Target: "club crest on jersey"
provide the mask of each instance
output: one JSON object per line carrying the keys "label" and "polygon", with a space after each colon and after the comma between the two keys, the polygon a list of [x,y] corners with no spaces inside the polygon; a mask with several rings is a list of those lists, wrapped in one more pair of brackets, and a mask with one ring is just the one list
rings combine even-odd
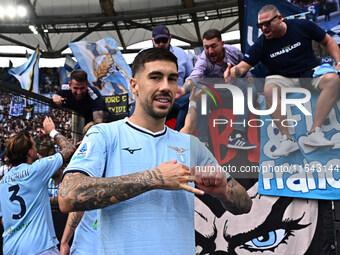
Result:
{"label": "club crest on jersey", "polygon": [[174,147],[176,146],[167,146],[170,148],[176,151],[177,153],[177,158],[181,163],[185,163],[186,161],[186,157],[184,153],[184,152],[188,150],[189,149]]}
{"label": "club crest on jersey", "polygon": [[85,158],[85,156],[89,153],[91,146],[91,142],[84,142],[80,145],[82,146],[76,151],[75,156],[71,159],[75,160],[73,159],[81,159]]}

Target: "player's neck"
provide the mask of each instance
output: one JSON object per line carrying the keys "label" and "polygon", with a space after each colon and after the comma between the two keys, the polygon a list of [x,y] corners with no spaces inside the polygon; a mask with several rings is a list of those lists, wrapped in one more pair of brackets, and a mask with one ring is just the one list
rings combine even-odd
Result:
{"label": "player's neck", "polygon": [[129,119],[129,121],[137,125],[150,131],[154,133],[157,132],[162,131],[164,128],[165,123],[166,119],[165,117],[162,119],[158,119],[154,118],[149,115],[145,115],[139,114],[135,112]]}

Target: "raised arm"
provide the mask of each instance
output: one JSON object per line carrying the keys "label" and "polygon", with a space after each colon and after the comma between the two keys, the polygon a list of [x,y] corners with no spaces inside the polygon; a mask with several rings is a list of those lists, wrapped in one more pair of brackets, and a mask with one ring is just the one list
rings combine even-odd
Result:
{"label": "raised arm", "polygon": [[68,161],[74,153],[75,149],[74,145],[67,140],[64,136],[55,130],[55,126],[54,123],[50,117],[46,117],[43,122],[43,125],[45,134],[49,134],[53,136],[54,140],[55,143],[61,148],[60,153],[62,154],[64,161]]}
{"label": "raised arm", "polygon": [[124,201],[137,196],[145,192],[155,189],[177,190],[181,189],[201,195],[205,192],[188,185],[188,182],[196,180],[190,174],[189,168],[181,164],[177,164],[176,159],[168,162],[164,162],[154,169],[151,169],[127,175],[107,178],[100,178],[90,177],[78,172],[74,172],[66,173],[60,187],[58,200],[61,212],[78,211],[83,211],[101,208]]}
{"label": "raised arm", "polygon": [[188,112],[186,116],[185,121],[184,127],[179,131],[182,133],[190,134],[194,134],[194,132],[196,127],[196,123],[197,115],[196,110],[197,104],[200,100],[203,93],[203,90],[198,90],[200,91],[196,92],[196,87],[193,87],[189,98],[189,103]]}
{"label": "raised arm", "polygon": [[179,86],[177,93],[176,98],[183,96],[188,93],[194,88],[195,84],[192,80],[188,79],[187,78],[185,82],[181,88]]}
{"label": "raised arm", "polygon": [[224,78],[227,84],[228,83],[231,78],[240,78],[248,72],[248,71],[253,67],[244,61],[241,61],[240,63],[232,67],[230,63],[228,63],[228,66],[225,72],[224,73]]}
{"label": "raised arm", "polygon": [[69,243],[71,239],[74,234],[75,230],[79,224],[84,214],[85,213],[80,211],[78,212],[70,212],[66,223],[62,238],[60,244],[60,255],[69,255],[70,253],[70,248]]}

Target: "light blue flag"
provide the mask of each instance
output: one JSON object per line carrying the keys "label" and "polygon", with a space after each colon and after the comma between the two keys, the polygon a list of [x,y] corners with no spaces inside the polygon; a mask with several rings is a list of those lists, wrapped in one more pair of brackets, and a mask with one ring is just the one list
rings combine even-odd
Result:
{"label": "light blue flag", "polygon": [[[261,116],[262,123],[261,128],[260,172],[258,188],[258,193],[262,195],[268,195],[319,199],[340,200],[340,159],[339,155],[340,147],[340,98],[337,102],[322,125],[322,129],[327,139],[332,140],[336,145],[332,148],[317,148],[304,145],[303,141],[306,139],[306,133],[311,128],[313,121],[313,116],[304,115],[295,105],[287,105],[287,119],[289,122],[285,120],[283,124],[289,126],[289,132],[299,146],[299,150],[286,156],[276,157],[272,155],[273,151],[279,146],[281,135],[275,124],[271,120],[271,116]],[[314,115],[315,104],[319,94],[313,90],[310,101],[304,104],[305,108]],[[294,93],[288,96],[289,99],[295,99],[302,98],[300,94]],[[262,109],[266,106],[264,101]]]}
{"label": "light blue flag", "polygon": [[8,71],[11,75],[15,76],[16,78],[20,83],[22,88],[35,93],[39,94],[39,57],[40,59],[39,47],[37,47],[35,51],[28,59],[24,64],[18,67],[13,68]]}
{"label": "light blue flag", "polygon": [[96,87],[100,90],[101,94],[105,96],[123,94],[128,93],[131,101],[132,97],[130,89],[130,79],[132,76],[131,70],[118,48],[116,41],[112,38],[104,38],[95,43],[84,41],[76,42],[68,44],[80,67],[83,70],[88,73],[88,80],[90,84]]}

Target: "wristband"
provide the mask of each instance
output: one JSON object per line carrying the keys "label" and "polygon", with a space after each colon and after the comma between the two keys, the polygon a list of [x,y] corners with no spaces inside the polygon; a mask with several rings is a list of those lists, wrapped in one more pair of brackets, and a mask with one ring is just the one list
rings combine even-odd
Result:
{"label": "wristband", "polygon": [[189,107],[188,105],[189,109],[191,106],[195,108],[196,108],[197,104],[195,101],[190,101],[189,103]]}
{"label": "wristband", "polygon": [[49,133],[49,136],[53,139],[59,132],[54,129]]}

